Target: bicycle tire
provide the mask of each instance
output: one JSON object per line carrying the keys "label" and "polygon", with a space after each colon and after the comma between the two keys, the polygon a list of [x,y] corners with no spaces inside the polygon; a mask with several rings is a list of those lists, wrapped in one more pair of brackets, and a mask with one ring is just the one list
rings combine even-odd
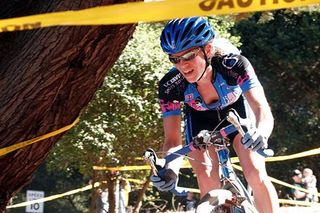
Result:
{"label": "bicycle tire", "polygon": [[223,189],[215,189],[210,191],[199,201],[199,205],[197,206],[196,213],[207,213],[216,212],[215,209],[219,208],[217,207],[225,203],[225,200],[230,199],[232,199],[232,194],[230,191]]}
{"label": "bicycle tire", "polygon": [[[238,177],[236,177],[234,181],[230,182],[229,182],[223,186],[223,189],[225,189],[229,191],[238,197],[239,201],[240,201],[239,206],[243,209],[244,213],[258,213],[258,212],[254,205],[254,202],[251,197],[249,193],[242,183]],[[241,200],[242,197],[242,202]]]}

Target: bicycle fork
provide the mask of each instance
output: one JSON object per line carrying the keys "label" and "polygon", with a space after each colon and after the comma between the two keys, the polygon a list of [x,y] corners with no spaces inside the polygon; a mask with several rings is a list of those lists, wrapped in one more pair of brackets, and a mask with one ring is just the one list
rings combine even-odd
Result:
{"label": "bicycle fork", "polygon": [[222,180],[228,180],[233,181],[236,179],[235,176],[234,172],[232,168],[229,156],[229,150],[226,148],[216,148],[216,151],[218,156],[218,160],[220,165],[223,178]]}
{"label": "bicycle fork", "polygon": [[[220,148],[216,148],[216,153],[217,153],[220,166],[222,175],[221,179],[223,183],[225,189],[229,190],[234,194],[236,195],[237,199],[236,203],[239,204],[246,200],[249,204],[249,205],[253,205],[253,203],[250,197],[250,196],[241,182],[236,175],[232,167],[229,155],[230,152],[228,148],[222,147],[218,147]],[[257,212],[249,206],[248,209],[251,209],[248,211],[244,211],[247,212]],[[238,211],[241,212],[243,211]]]}

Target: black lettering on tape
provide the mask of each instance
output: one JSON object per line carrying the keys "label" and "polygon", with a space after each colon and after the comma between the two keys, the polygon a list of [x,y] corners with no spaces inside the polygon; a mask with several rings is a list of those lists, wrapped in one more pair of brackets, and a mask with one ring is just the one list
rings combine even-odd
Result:
{"label": "black lettering on tape", "polygon": [[201,9],[205,11],[209,11],[213,9],[216,3],[216,0],[203,0],[199,5]]}
{"label": "black lettering on tape", "polygon": [[241,7],[248,7],[252,4],[253,0],[237,0],[237,2],[240,8]]}
{"label": "black lettering on tape", "polygon": [[228,6],[230,8],[234,8],[234,4],[233,0],[221,0],[223,1],[219,1],[219,3],[217,7],[217,9],[221,9],[223,6]]}
{"label": "black lettering on tape", "polygon": [[[200,10],[201,9],[205,11],[209,11],[213,9],[215,7],[216,3],[218,4],[217,9],[221,9],[226,6],[230,8],[234,8],[235,7],[234,2],[234,0],[218,0],[218,3],[217,0],[204,0],[199,3]],[[253,2],[253,0],[237,0],[237,5],[238,3],[239,7],[249,7]],[[266,4],[266,0],[260,0],[262,5]],[[279,1],[277,0],[272,0],[275,1]],[[291,0],[286,0],[289,1],[293,1]]]}
{"label": "black lettering on tape", "polygon": [[23,30],[29,30],[39,28],[41,27],[41,22],[37,22],[33,23],[29,23],[23,24]]}
{"label": "black lettering on tape", "polygon": [[2,32],[8,32],[20,30],[21,27],[18,25],[8,25],[2,28],[1,29]]}
{"label": "black lettering on tape", "polygon": [[41,22],[36,22],[34,23],[26,23],[22,25],[8,25],[1,28],[0,27],[0,32],[9,32],[21,30],[29,30],[39,28],[41,27]]}

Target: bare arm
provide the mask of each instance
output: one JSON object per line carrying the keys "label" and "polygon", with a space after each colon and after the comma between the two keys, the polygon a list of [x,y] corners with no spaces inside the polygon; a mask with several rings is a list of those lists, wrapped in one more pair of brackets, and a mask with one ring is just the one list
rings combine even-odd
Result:
{"label": "bare arm", "polygon": [[245,93],[244,94],[250,106],[254,113],[256,120],[256,127],[260,130],[263,135],[263,136],[268,137],[271,135],[273,129],[274,123],[274,121],[272,113],[269,105],[265,96],[265,95],[264,91],[262,87],[254,87],[249,90]]}
{"label": "bare arm", "polygon": [[293,192],[295,198],[298,199],[305,198],[306,197],[306,193],[304,192],[298,191],[300,190],[295,190],[294,193]]}
{"label": "bare arm", "polygon": [[[164,117],[163,120],[164,129],[165,137],[163,148],[163,151],[169,153],[173,152],[182,147],[181,125],[181,119],[180,115],[175,115],[177,116],[172,116]],[[180,168],[180,163],[182,159],[183,158],[177,158],[177,159],[169,163],[167,167],[173,169],[177,174],[179,169],[177,166],[178,164]]]}

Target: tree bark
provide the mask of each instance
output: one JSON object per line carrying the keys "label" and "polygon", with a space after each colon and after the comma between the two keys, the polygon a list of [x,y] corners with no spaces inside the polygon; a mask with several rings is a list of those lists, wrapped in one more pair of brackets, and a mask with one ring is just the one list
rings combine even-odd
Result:
{"label": "tree bark", "polygon": [[143,198],[148,187],[150,183],[150,178],[152,174],[150,174],[146,181],[143,185],[142,189],[140,191],[135,205],[133,211],[133,213],[137,213],[139,212],[142,205]]}
{"label": "tree bark", "polygon": [[107,187],[108,191],[108,195],[109,211],[107,212],[111,213],[115,213],[116,211],[116,206],[115,189],[115,174],[112,172],[108,172],[107,174],[106,172]]}
{"label": "tree bark", "polygon": [[[53,131],[72,123],[78,116],[92,98],[95,92],[102,83],[105,76],[123,50],[135,29],[135,25],[108,25],[110,26],[54,27],[27,31],[4,33],[0,33],[0,149]],[[31,181],[33,172],[42,164],[50,150],[63,134],[61,134],[0,157],[0,212],[5,212],[5,208],[10,198],[20,189]],[[16,17],[55,11],[76,10],[102,5],[121,3],[126,1],[110,0],[93,1],[89,0],[71,0],[67,1],[57,0],[46,1],[34,0],[2,0],[0,4],[0,18]]]}

